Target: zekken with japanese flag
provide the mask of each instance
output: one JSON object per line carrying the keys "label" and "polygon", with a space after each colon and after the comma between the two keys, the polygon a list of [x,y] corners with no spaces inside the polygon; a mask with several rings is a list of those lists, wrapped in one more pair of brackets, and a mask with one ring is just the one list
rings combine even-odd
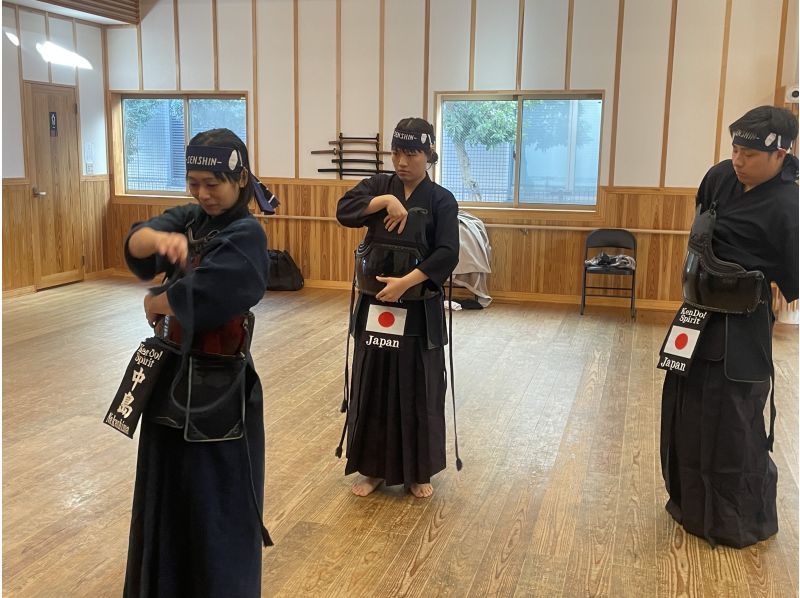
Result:
{"label": "zekken with japanese flag", "polygon": [[[733,157],[712,167],[701,182],[696,199],[697,213],[691,232],[683,272],[683,303],[664,341],[658,367],[668,370],[663,386],[660,445],[662,472],[668,496],[667,511],[686,531],[705,538],[711,545],[722,544],[740,548],[768,538],[778,532],[776,500],[777,469],[769,454],[773,447],[775,411],[771,383],[774,379],[771,336],[774,320],[770,282],[775,282],[788,302],[798,299],[798,159],[787,153],[798,132],[797,118],[786,110],[767,105],[750,111],[730,126]],[[770,422],[765,422],[764,409],[770,400]]]}
{"label": "zekken with japanese flag", "polygon": [[[458,206],[451,192],[430,180],[426,169],[439,158],[433,148],[433,127],[421,118],[400,120],[392,138],[392,160],[397,174],[378,174],[362,181],[339,200],[336,217],[342,225],[353,228],[368,227],[365,237],[356,254],[357,301],[351,301],[350,330],[354,343],[352,374],[346,381],[344,405],[347,438],[345,474],[362,473],[353,487],[353,493],[364,497],[381,485],[402,485],[419,498],[432,495],[431,477],[446,467],[445,396],[447,388],[444,347],[448,341],[444,318],[443,287],[457,264],[459,251]],[[341,456],[344,432],[336,455]]]}

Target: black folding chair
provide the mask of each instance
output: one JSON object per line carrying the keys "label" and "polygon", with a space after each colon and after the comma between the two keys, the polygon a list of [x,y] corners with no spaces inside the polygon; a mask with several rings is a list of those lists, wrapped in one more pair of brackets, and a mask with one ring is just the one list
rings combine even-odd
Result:
{"label": "black folding chair", "polygon": [[[584,314],[587,296],[630,298],[630,308],[631,318],[635,320],[636,316],[635,302],[636,274],[635,268],[624,268],[608,265],[587,265],[590,248],[607,248],[632,250],[632,256],[636,261],[636,238],[632,233],[624,229],[598,229],[591,232],[587,237],[585,245],[582,284],[582,293],[580,313]],[[631,280],[630,286],[587,286],[587,274],[599,275],[628,276]],[[600,293],[587,293],[587,290],[601,290],[606,292]],[[619,291],[626,291],[626,294],[618,294]]]}

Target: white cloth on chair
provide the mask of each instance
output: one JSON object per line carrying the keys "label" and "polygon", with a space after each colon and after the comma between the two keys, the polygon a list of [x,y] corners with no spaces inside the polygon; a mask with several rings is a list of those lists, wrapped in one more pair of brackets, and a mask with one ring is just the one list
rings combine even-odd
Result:
{"label": "white cloth on chair", "polygon": [[491,303],[492,299],[488,292],[487,275],[491,273],[491,247],[485,225],[480,219],[459,209],[458,215],[460,242],[459,261],[453,273],[453,284],[467,289],[475,295],[481,306],[486,307]]}

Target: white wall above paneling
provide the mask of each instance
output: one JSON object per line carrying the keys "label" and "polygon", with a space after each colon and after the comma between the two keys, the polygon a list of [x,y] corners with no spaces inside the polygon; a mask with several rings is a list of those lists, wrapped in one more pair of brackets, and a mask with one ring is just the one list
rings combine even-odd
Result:
{"label": "white wall above paneling", "polygon": [[608,185],[613,113],[618,11],[619,0],[575,0],[574,4],[572,45],[570,75],[572,89],[597,90],[604,90],[603,123],[600,156],[600,185]]}
{"label": "white wall above paneling", "polygon": [[214,66],[212,5],[211,0],[175,0],[178,4],[179,49],[180,57],[180,88],[184,90],[212,90],[214,86]]}
{"label": "white wall above paneling", "polygon": [[79,23],[76,26],[77,52],[92,62],[93,70],[78,69],[79,89],[79,103],[80,113],[82,174],[87,175],[97,175],[108,174],[106,139],[105,99],[103,81],[104,74],[103,61],[102,37],[100,28]]}
{"label": "white wall above paneling", "polygon": [[[732,5],[730,33],[722,125],[720,133],[720,160],[730,157],[731,138],[727,129],[730,124],[752,108],[773,103],[777,68],[777,51],[779,43],[781,11],[781,0],[736,0]],[[745,44],[740,40],[751,39],[755,36],[764,43]]]}
{"label": "white wall above paneling", "polygon": [[788,7],[786,35],[784,47],[784,57],[783,68],[781,76],[780,86],[797,85],[799,80],[798,75],[798,0],[789,0]]}
{"label": "white wall above paneling", "polygon": [[140,87],[137,31],[136,27],[107,28],[108,64],[109,81],[108,85],[110,90],[136,90]]}
{"label": "white wall above paneling", "polygon": [[2,12],[3,25],[2,48],[2,177],[7,178],[25,177],[25,169],[23,145],[19,50],[8,38],[5,34],[7,32],[20,37],[17,31],[15,9],[3,5]]}
{"label": "white wall above paneling", "polygon": [[531,90],[565,89],[567,27],[568,21],[568,0],[526,0],[524,14],[522,72],[522,88]]}
{"label": "white wall above paneling", "polygon": [[328,0],[299,0],[299,67],[299,177],[335,178],[332,173],[318,173],[317,168],[331,168],[330,155],[310,155],[310,151],[316,149],[326,149],[330,147],[327,142],[336,136],[336,3]]}
{"label": "white wall above paneling", "polygon": [[258,87],[255,99],[258,103],[258,176],[295,177],[294,82],[294,25],[292,0],[263,0],[257,4],[257,29],[260,33],[257,38]]}
{"label": "white wall above paneling", "polygon": [[679,0],[677,13],[675,38],[665,181],[666,186],[690,187],[699,185],[703,175],[714,162],[720,74],[725,16],[725,0],[705,0],[701,3],[690,0]]}
{"label": "white wall above paneling", "polygon": [[430,2],[429,80],[428,90],[429,94],[428,120],[433,119],[433,93],[443,91],[463,91],[468,89],[470,64],[471,10],[471,0],[437,0]]}
{"label": "white wall above paneling", "polygon": [[[70,51],[75,51],[75,47],[72,21],[60,18],[48,17],[49,36],[49,40],[55,44]],[[74,86],[76,83],[76,68],[62,65],[52,64],[51,68],[52,82],[57,84],[70,85]]]}
{"label": "white wall above paneling", "polygon": [[177,89],[176,70],[176,65],[174,9],[172,0],[140,0],[140,7],[141,12],[142,74],[143,86],[145,90],[173,90]]}
{"label": "white wall above paneling", "polygon": [[425,0],[386,0],[386,15],[384,74],[384,125],[382,133],[385,149],[390,149],[393,130],[399,120],[409,117],[422,117],[424,103],[423,99],[425,20]]}
{"label": "white wall above paneling", "polygon": [[516,87],[519,8],[519,0],[477,0],[474,69],[474,90],[510,90]]}
{"label": "white wall above paneling", "polygon": [[219,88],[223,90],[248,91],[247,114],[248,120],[247,137],[247,145],[252,156],[254,149],[254,116],[252,96],[253,86],[253,57],[255,53],[253,45],[252,16],[252,0],[227,0],[217,3],[218,55],[218,68]]}
{"label": "white wall above paneling", "polygon": [[19,9],[20,37],[22,53],[22,67],[23,79],[32,81],[49,82],[48,65],[35,48],[36,44],[41,44],[47,41],[45,18],[43,14],[35,13]]}
{"label": "white wall above paneling", "polygon": [[625,2],[617,127],[614,185],[623,186],[658,186],[660,181],[662,144],[670,25],[672,4],[670,0],[653,0],[646,2]]}
{"label": "white wall above paneling", "polygon": [[[341,130],[345,136],[372,136],[379,132],[379,124],[378,120],[380,97],[379,80],[380,58],[380,2],[376,0],[342,0],[341,31]],[[392,27],[392,22],[387,22],[388,27]]]}

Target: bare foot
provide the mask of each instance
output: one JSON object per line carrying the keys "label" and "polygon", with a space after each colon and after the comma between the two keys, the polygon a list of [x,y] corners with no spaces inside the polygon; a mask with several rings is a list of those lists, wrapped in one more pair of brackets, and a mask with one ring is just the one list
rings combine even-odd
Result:
{"label": "bare foot", "polygon": [[372,493],[383,481],[383,479],[364,476],[352,486],[352,492],[358,496],[364,497]]}
{"label": "bare foot", "polygon": [[415,483],[410,485],[410,490],[413,495],[418,498],[427,498],[433,495],[433,488],[430,483],[420,484]]}

